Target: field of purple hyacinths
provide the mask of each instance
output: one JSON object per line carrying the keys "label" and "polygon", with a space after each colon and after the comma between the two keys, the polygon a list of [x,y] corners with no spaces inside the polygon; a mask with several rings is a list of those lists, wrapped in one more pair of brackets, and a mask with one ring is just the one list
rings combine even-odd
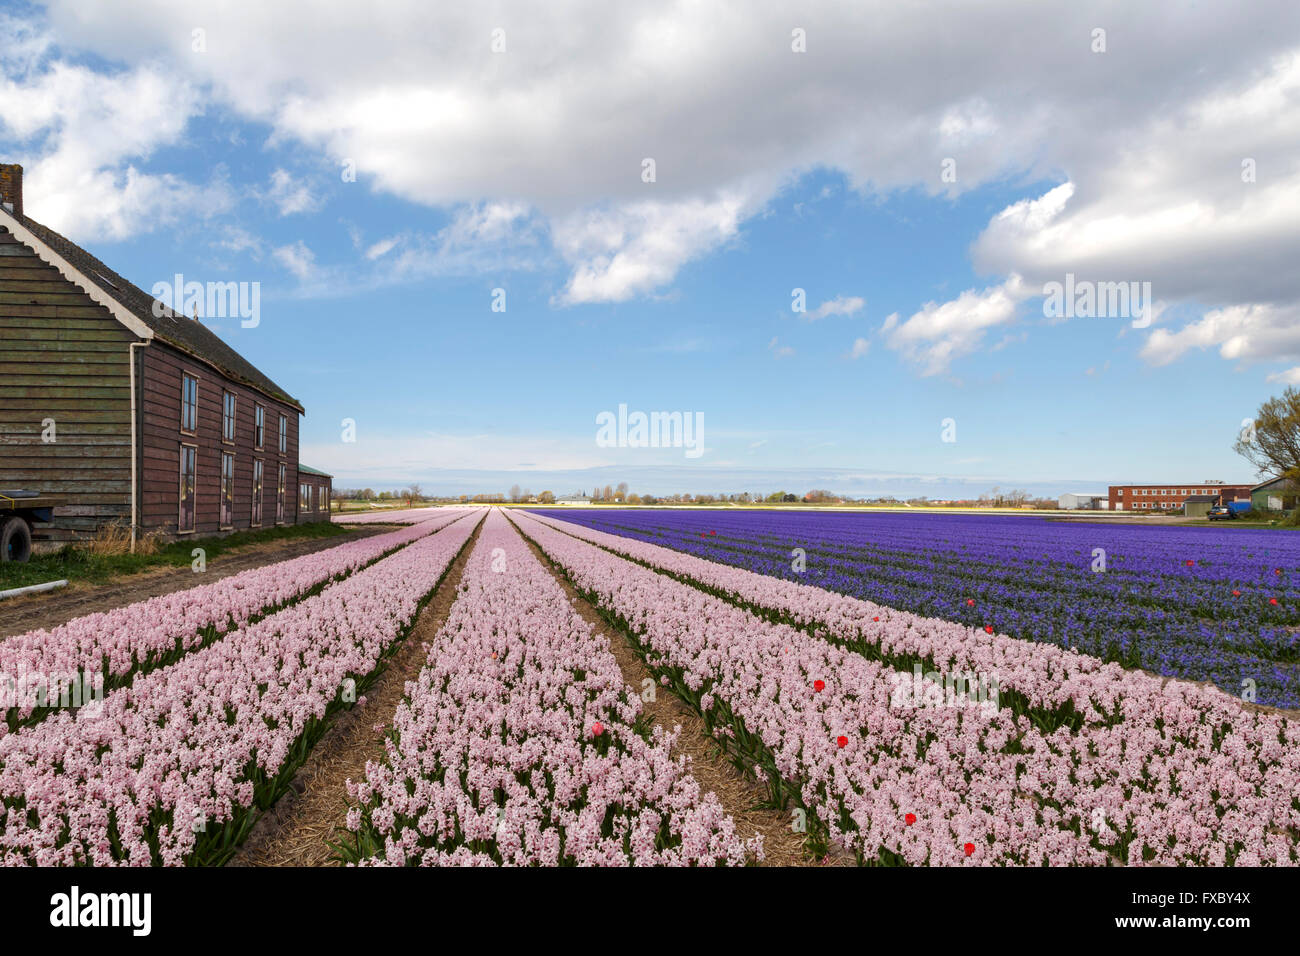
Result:
{"label": "field of purple hyacinths", "polygon": [[590,528],[662,546],[724,564],[825,589],[900,610],[1031,641],[1049,643],[1159,675],[1212,683],[1228,693],[1286,709],[1300,707],[1300,537],[1272,529],[1146,527],[1013,516],[811,513],[583,509],[545,513]]}

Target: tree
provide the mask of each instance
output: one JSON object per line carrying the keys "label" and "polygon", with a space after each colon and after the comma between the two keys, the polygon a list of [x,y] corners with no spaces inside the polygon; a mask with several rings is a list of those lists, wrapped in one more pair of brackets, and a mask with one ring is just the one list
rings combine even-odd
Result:
{"label": "tree", "polygon": [[518,503],[521,497],[521,488],[517,483],[511,486],[509,493],[511,501]]}
{"label": "tree", "polygon": [[626,482],[620,482],[615,489],[615,494],[619,501],[624,500],[628,497],[629,487]]}
{"label": "tree", "polygon": [[417,483],[411,483],[409,491],[410,497],[417,501],[422,501],[424,497],[421,486]]}
{"label": "tree", "polygon": [[540,503],[547,504],[554,504],[554,494],[548,490],[543,490],[538,497]]}
{"label": "tree", "polygon": [[1262,404],[1253,421],[1244,425],[1233,447],[1234,451],[1246,458],[1257,470],[1260,477],[1276,476],[1285,478],[1294,483],[1300,483],[1300,389],[1288,386],[1281,397],[1270,398]]}

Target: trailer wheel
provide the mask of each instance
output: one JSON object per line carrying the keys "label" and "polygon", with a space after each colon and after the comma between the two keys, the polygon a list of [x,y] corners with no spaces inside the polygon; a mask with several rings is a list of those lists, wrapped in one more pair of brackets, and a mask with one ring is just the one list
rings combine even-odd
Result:
{"label": "trailer wheel", "polygon": [[32,546],[31,531],[25,520],[18,517],[10,517],[0,525],[0,562],[25,562],[30,558]]}

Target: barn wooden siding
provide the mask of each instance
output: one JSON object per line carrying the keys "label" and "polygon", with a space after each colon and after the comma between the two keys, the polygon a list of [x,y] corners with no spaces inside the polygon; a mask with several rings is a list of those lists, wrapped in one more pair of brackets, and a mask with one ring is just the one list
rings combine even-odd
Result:
{"label": "barn wooden siding", "polygon": [[[274,527],[278,464],[286,464],[286,495],[284,525],[297,522],[299,418],[298,410],[261,392],[226,379],[214,368],[156,339],[143,351],[142,398],[142,459],[140,489],[143,527],[175,532],[178,518],[180,450],[181,443],[197,445],[195,535],[209,535],[225,530],[220,525],[220,471],[223,452],[234,452],[234,530],[251,527],[254,458],[264,460],[262,527]],[[197,429],[194,434],[181,432],[182,376],[185,372],[198,377]],[[236,430],[233,444],[222,441],[223,394],[226,390],[236,395]],[[255,447],[255,406],[259,403],[266,410],[264,447]],[[287,417],[287,443],[284,455],[278,452],[278,416]]]}
{"label": "barn wooden siding", "polygon": [[312,485],[312,508],[307,512],[300,511],[297,519],[298,523],[305,523],[330,520],[329,498],[331,493],[332,477],[314,474],[310,472],[299,472],[298,479],[301,485]]}
{"label": "barn wooden siding", "polygon": [[[111,519],[130,520],[130,400],[129,343],[136,339],[107,311],[0,226],[0,388],[0,488],[29,488],[63,497],[65,504],[57,510],[55,525],[36,525],[43,542],[69,541]],[[54,419],[54,443],[42,441],[44,419]]]}

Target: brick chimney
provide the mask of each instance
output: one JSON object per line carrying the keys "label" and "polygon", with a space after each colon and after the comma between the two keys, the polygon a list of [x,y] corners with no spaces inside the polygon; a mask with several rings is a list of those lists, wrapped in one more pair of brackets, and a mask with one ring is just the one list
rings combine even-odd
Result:
{"label": "brick chimney", "polygon": [[21,219],[23,215],[22,194],[22,166],[17,164],[0,164],[0,202],[6,210]]}

